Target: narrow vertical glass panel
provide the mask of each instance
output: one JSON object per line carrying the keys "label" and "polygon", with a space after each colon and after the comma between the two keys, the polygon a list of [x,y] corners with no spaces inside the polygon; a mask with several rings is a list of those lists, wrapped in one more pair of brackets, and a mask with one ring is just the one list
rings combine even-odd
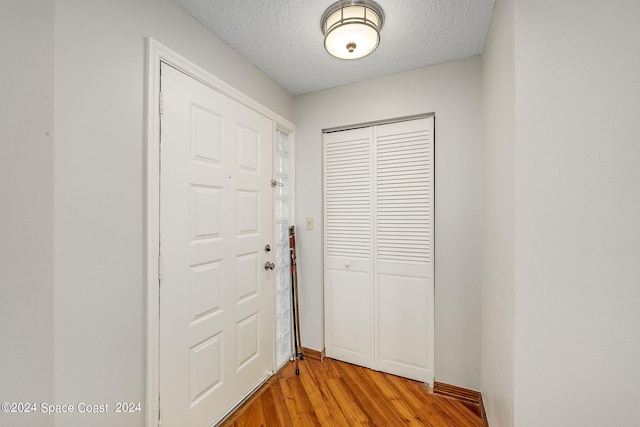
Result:
{"label": "narrow vertical glass panel", "polygon": [[280,184],[276,189],[275,195],[276,241],[275,253],[276,269],[276,351],[276,362],[282,362],[292,353],[291,318],[291,284],[290,261],[288,231],[290,220],[289,216],[290,208],[289,181],[289,135],[277,129],[276,135],[275,166],[275,172],[277,180]]}

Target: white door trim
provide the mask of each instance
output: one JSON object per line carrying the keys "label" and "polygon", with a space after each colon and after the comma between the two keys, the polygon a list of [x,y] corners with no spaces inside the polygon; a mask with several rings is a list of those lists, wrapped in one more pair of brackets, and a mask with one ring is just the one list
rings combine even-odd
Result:
{"label": "white door trim", "polygon": [[159,252],[160,212],[159,201],[160,181],[159,156],[160,136],[160,64],[164,62],[178,69],[217,91],[273,120],[277,127],[293,135],[296,126],[287,120],[173,51],[151,38],[146,38],[146,77],[147,81],[145,99],[146,183],[146,204],[145,253],[144,258],[146,262],[147,316],[146,399],[146,416],[145,426],[150,427],[158,427],[159,399],[159,315],[160,311],[159,296]]}

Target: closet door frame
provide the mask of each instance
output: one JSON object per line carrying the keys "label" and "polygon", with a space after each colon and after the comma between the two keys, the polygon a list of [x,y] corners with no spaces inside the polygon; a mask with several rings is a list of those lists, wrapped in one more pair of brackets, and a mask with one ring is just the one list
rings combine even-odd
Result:
{"label": "closet door frame", "polygon": [[336,262],[327,258],[327,223],[326,166],[325,161],[326,157],[325,134],[362,128],[371,128],[371,167],[372,187],[371,202],[372,206],[371,223],[371,256],[370,260],[371,288],[371,313],[361,313],[366,317],[371,319],[371,352],[369,364],[353,362],[377,370],[385,370],[380,368],[378,358],[378,339],[375,335],[378,321],[375,307],[377,303],[378,286],[377,247],[375,247],[377,231],[377,213],[372,211],[377,208],[377,192],[374,183],[376,179],[374,172],[376,161],[376,132],[375,127],[399,122],[411,121],[427,118],[433,118],[433,123],[431,141],[431,178],[430,241],[431,249],[429,270],[431,286],[430,293],[430,307],[427,307],[428,325],[428,337],[426,337],[428,372],[427,377],[420,380],[432,385],[435,378],[435,258],[434,252],[435,242],[435,149],[435,113],[427,113],[386,120],[367,122],[344,126],[323,129],[323,212],[324,216],[323,237],[323,270],[325,287],[324,292],[324,321],[327,357],[332,357],[331,346],[330,316],[331,302],[328,293],[332,291],[327,286],[327,273],[329,269],[336,268]]}

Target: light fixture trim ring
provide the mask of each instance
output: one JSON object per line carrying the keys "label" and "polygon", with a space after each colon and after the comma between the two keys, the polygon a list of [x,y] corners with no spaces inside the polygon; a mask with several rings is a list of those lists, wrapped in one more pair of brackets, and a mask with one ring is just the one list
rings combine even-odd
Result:
{"label": "light fixture trim ring", "polygon": [[323,13],[320,24],[321,24],[321,30],[324,36],[326,36],[325,27],[326,20],[335,12],[343,8],[354,6],[362,6],[372,10],[379,16],[379,24],[376,31],[380,32],[385,20],[384,12],[380,5],[371,0],[341,0],[333,4]]}

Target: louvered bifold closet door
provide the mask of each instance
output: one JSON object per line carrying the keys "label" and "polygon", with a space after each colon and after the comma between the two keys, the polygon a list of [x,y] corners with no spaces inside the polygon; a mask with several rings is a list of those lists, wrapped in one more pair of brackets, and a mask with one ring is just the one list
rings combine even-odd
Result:
{"label": "louvered bifold closet door", "polygon": [[434,299],[433,270],[433,117],[384,125],[375,127],[375,260],[375,369],[431,383],[433,379],[433,327]]}
{"label": "louvered bifold closet door", "polygon": [[363,366],[373,368],[373,311],[372,266],[373,238],[371,231],[373,227],[373,215],[372,134],[370,128],[366,128],[324,134],[324,191],[325,209],[324,213],[325,269],[325,343],[327,356]]}

